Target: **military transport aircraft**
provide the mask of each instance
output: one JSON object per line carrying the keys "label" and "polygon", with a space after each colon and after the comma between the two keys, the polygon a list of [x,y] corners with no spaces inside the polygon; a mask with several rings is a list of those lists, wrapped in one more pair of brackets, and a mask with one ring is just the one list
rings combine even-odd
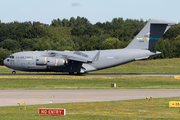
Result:
{"label": "military transport aircraft", "polygon": [[15,70],[25,71],[38,72],[69,72],[69,74],[73,74],[76,73],[78,74],[107,68],[123,64],[137,60],[145,59],[149,57],[154,55],[161,54],[161,52],[153,51],[151,51],[151,49],[154,45],[160,38],[171,26],[175,24],[175,22],[167,21],[162,20],[150,19],[144,27],[125,49],[120,49],[103,50],[87,51],[56,51],[52,50],[38,51],[25,51],[12,54],[7,58],[3,61],[4,65],[13,70],[11,74],[16,74]]}

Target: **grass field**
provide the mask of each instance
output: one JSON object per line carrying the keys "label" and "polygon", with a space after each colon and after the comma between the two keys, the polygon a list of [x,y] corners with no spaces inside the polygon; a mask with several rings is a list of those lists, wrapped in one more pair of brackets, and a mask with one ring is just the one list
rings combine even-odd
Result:
{"label": "grass field", "polygon": [[[3,120],[32,120],[36,119],[41,120],[47,120],[51,119],[55,120],[59,119],[68,120],[77,120],[81,119],[86,120],[112,120],[123,119],[121,120],[132,119],[138,120],[141,119],[145,120],[148,119],[179,119],[180,117],[180,109],[178,108],[169,108],[169,101],[178,101],[180,100],[179,96],[175,98],[167,98],[153,99],[153,103],[152,104],[152,99],[150,102],[145,99],[135,100],[117,101],[103,102],[99,102],[77,103],[57,104],[37,105],[33,105],[27,106],[27,110],[17,110],[20,108],[18,106],[8,107],[0,107],[0,119]],[[66,116],[39,116],[38,113],[38,109],[41,108],[62,108],[66,109]],[[22,109],[25,107],[21,107]]]}
{"label": "grass field", "polygon": [[29,76],[0,76],[0,89],[112,89],[111,87],[111,83],[116,83],[116,88],[114,89],[137,89],[141,88],[146,89],[179,89],[180,87],[180,79],[174,79],[174,77],[160,77],[162,76],[156,77],[117,77],[97,76],[93,76],[95,77],[89,76],[33,76],[35,77]]}

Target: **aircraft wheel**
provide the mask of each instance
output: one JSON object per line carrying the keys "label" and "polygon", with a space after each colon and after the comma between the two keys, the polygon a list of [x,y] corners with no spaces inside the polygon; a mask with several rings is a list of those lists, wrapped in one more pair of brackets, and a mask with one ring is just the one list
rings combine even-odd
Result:
{"label": "aircraft wheel", "polygon": [[74,75],[74,72],[69,72],[70,75]]}
{"label": "aircraft wheel", "polygon": [[16,73],[16,71],[12,71],[12,74],[15,75]]}
{"label": "aircraft wheel", "polygon": [[78,72],[77,71],[77,75],[80,75],[82,73]]}

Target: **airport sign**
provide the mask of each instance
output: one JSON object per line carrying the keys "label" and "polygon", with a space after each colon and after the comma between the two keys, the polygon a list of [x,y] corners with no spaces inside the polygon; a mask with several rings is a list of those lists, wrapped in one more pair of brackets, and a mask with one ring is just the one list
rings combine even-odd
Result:
{"label": "airport sign", "polygon": [[180,76],[174,76],[175,79],[180,79]]}
{"label": "airport sign", "polygon": [[180,101],[170,101],[169,103],[169,107],[180,107]]}
{"label": "airport sign", "polygon": [[66,115],[66,109],[62,109],[50,108],[39,108],[39,115]]}

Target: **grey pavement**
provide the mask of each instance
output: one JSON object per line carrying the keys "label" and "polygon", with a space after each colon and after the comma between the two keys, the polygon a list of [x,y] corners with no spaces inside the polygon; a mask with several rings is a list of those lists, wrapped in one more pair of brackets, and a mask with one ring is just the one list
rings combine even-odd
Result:
{"label": "grey pavement", "polygon": [[0,90],[0,106],[18,106],[17,102],[23,103],[24,101],[28,105],[42,104],[61,103],[83,102],[105,101],[116,101],[121,100],[140,99],[145,99],[147,95],[148,97],[153,96],[153,98],[173,97],[179,97],[180,95],[180,89],[63,89],[59,90]]}

